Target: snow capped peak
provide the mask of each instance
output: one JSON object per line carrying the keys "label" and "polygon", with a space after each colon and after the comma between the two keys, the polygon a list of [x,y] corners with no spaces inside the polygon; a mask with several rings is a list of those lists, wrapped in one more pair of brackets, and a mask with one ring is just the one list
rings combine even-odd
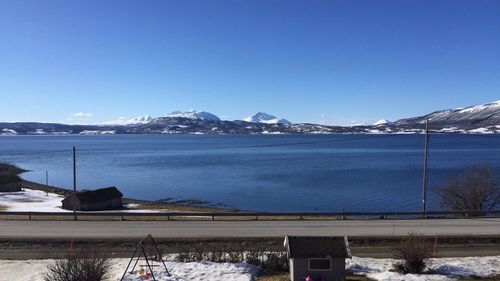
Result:
{"label": "snow capped peak", "polygon": [[263,112],[257,112],[257,113],[253,115],[243,119],[243,121],[255,123],[276,124],[290,125],[293,124],[289,121],[285,119],[280,119],[273,115],[268,114]]}
{"label": "snow capped peak", "polygon": [[500,100],[497,101],[483,104],[482,104],[471,106],[464,108],[459,108],[455,110],[463,113],[471,113],[478,112],[483,110],[492,109],[496,108],[500,106]]}
{"label": "snow capped peak", "polygon": [[386,124],[391,122],[385,119],[381,119],[379,120],[372,124],[376,126],[378,125],[381,125]]}
{"label": "snow capped peak", "polygon": [[211,121],[220,121],[220,118],[213,114],[205,111],[197,111],[193,109],[189,109],[183,112],[179,111],[174,111],[169,114],[168,114],[164,117],[177,118],[182,118],[195,119]]}
{"label": "snow capped peak", "polygon": [[144,124],[149,123],[153,118],[149,115],[144,115],[146,116],[142,116],[131,119],[128,119],[124,117],[120,117],[116,120],[103,122],[98,125],[117,126],[131,125]]}
{"label": "snow capped peak", "polygon": [[263,112],[258,112],[253,115],[249,117],[245,118],[245,120],[251,118],[251,119],[255,119],[260,120],[258,119],[266,120],[277,119],[277,117],[273,115],[268,114]]}
{"label": "snow capped peak", "polygon": [[150,115],[144,115],[146,116],[137,117],[130,120],[128,121],[139,123],[147,123],[153,119]]}
{"label": "snow capped peak", "polygon": [[396,125],[403,124],[424,124],[427,119],[429,119],[433,125],[439,124],[439,126],[455,127],[478,128],[486,128],[492,126],[497,126],[500,122],[500,101],[492,102],[474,105],[462,108],[449,109],[436,111],[426,115],[417,117],[401,119],[393,123]]}

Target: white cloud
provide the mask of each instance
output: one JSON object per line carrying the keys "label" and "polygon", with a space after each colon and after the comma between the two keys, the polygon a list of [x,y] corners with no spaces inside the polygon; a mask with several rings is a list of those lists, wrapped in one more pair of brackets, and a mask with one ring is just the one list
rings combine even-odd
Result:
{"label": "white cloud", "polygon": [[81,112],[76,112],[78,113],[71,114],[71,116],[76,117],[90,117],[95,116],[91,113]]}

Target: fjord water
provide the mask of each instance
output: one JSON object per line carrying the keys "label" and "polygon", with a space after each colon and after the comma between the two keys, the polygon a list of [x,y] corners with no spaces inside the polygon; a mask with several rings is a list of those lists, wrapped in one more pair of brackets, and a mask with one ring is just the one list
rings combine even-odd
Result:
{"label": "fjord water", "polygon": [[[72,146],[77,146],[78,189],[90,189],[115,185],[128,197],[144,199],[198,200],[240,209],[270,211],[406,211],[420,210],[421,201],[424,136],[420,135],[113,135],[109,136],[8,136],[0,137],[0,161],[13,163],[31,171],[24,175],[25,179],[45,183],[45,171],[49,171],[49,184],[72,189]],[[491,164],[500,174],[500,135],[432,135],[430,141],[429,166],[429,208],[435,210],[439,208],[438,197],[434,190],[456,172],[467,166],[475,164]]]}

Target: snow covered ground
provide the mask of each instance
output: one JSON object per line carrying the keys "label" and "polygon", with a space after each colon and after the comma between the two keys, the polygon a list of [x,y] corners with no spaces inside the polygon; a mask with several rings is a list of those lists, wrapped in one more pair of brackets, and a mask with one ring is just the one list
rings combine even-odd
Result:
{"label": "snow covered ground", "polygon": [[[0,192],[0,206],[7,207],[6,211],[29,212],[68,212],[70,211],[62,209],[62,204],[63,196],[53,193],[47,193],[43,191],[27,189],[20,192]],[[137,204],[127,204],[124,210],[116,210],[116,212],[160,212],[157,210],[136,209],[140,206]]]}
{"label": "snow covered ground", "polygon": [[394,281],[410,280],[417,281],[457,280],[461,277],[486,277],[500,275],[500,256],[491,256],[489,257],[472,257],[446,258],[430,259],[429,274],[412,274],[402,275],[398,273],[390,271],[396,260],[392,259],[378,259],[353,257],[352,260],[347,260],[347,267],[352,273],[364,275],[377,280]]}
{"label": "snow covered ground", "polygon": [[[409,280],[414,281],[447,281],[456,280],[462,277],[486,277],[500,275],[500,256],[484,257],[446,258],[432,259],[430,267],[431,273],[419,275],[411,274],[403,275],[390,271],[396,260],[392,259],[377,259],[353,257],[352,260],[347,260],[347,269],[356,274],[365,275],[376,280],[395,281]],[[227,280],[238,281],[254,280],[260,269],[246,263],[228,263],[194,262],[188,263],[176,262],[171,258],[165,263],[172,276],[168,278],[165,272],[160,270],[160,267],[155,267],[155,273],[159,280],[172,281],[223,281]],[[22,261],[0,260],[0,281],[41,281],[48,265],[54,262],[53,260],[30,260]],[[112,259],[112,268],[109,280],[116,281],[120,280],[129,259]],[[145,280],[136,273],[125,277],[126,281]]]}
{"label": "snow covered ground", "polygon": [[62,205],[61,200],[65,198],[60,195],[52,193],[47,193],[43,191],[35,190],[25,189],[25,191],[17,192],[12,192],[0,193],[0,206],[4,206],[7,207],[7,211],[21,211],[54,212],[59,212],[66,211],[61,208]]}
{"label": "snow covered ground", "polygon": [[[259,270],[257,267],[244,263],[237,263],[233,264],[229,263],[198,262],[184,263],[171,261],[167,261],[166,265],[172,276],[168,278],[165,272],[161,272],[160,267],[156,267],[154,271],[158,280],[167,281],[209,281],[213,280],[250,281],[258,274]],[[53,260],[38,260],[16,261],[0,260],[0,281],[42,281],[44,272],[49,264],[53,263]],[[130,259],[112,259],[112,268],[109,280],[116,281],[120,280],[127,265]],[[134,281],[145,280],[139,274],[126,275],[125,281]]]}

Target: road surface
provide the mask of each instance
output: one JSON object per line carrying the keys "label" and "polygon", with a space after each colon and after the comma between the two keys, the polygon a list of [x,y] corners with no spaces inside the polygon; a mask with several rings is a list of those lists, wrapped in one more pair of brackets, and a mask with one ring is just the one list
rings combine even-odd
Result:
{"label": "road surface", "polygon": [[286,235],[337,235],[360,236],[380,236],[403,235],[412,232],[429,235],[500,235],[500,218],[483,218],[479,219],[391,220],[317,221],[0,221],[0,238],[138,238],[150,233],[154,236],[167,238],[174,237],[194,238],[205,237],[282,237]]}

